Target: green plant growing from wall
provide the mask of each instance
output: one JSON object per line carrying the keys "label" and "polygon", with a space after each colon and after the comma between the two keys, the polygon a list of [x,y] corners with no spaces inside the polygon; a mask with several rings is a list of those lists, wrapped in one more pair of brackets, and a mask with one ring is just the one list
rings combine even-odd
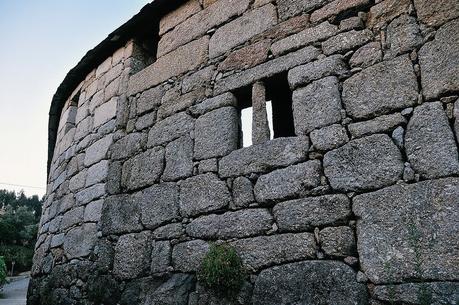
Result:
{"label": "green plant growing from wall", "polygon": [[237,295],[241,288],[246,277],[246,273],[243,267],[242,262],[235,249],[227,244],[217,245],[213,244],[204,258],[200,269],[198,273],[198,279],[204,286],[225,297],[231,298]]}

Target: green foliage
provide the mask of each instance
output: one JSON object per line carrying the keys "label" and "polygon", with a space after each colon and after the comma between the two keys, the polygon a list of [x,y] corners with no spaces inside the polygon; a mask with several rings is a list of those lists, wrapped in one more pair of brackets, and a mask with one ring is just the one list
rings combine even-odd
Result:
{"label": "green foliage", "polygon": [[221,245],[211,245],[210,249],[203,260],[201,267],[198,273],[198,280],[206,287],[211,289],[217,293],[227,297],[232,297],[236,295],[242,287],[245,277],[245,271],[242,265],[242,262],[240,258],[237,254],[234,248],[226,244]]}
{"label": "green foliage", "polygon": [[0,215],[0,256],[3,256],[7,267],[11,268],[13,260],[15,263],[14,271],[23,271],[30,270],[32,264],[33,250],[36,240],[38,229],[38,224],[41,212],[42,201],[38,200],[38,196],[26,197],[22,192],[16,195],[16,193],[4,190],[0,190],[0,209],[2,212]]}
{"label": "green foliage", "polygon": [[3,257],[1,255],[0,258],[0,289],[7,281],[7,271],[5,262]]}
{"label": "green foliage", "polygon": [[18,272],[30,270],[32,265],[32,261],[34,249],[31,247],[27,247],[20,245],[0,245],[0,256],[3,256],[5,261],[10,269],[13,261],[15,262],[14,270]]}

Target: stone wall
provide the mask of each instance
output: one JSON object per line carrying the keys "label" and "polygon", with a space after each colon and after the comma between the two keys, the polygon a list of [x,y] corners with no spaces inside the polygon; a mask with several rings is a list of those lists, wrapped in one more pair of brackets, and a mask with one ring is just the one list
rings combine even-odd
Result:
{"label": "stone wall", "polygon": [[[49,182],[34,259],[28,304],[167,304],[188,305],[247,304],[260,305],[301,304],[456,304],[459,297],[459,166],[457,146],[459,107],[459,2],[453,0],[299,0],[190,0],[160,19],[156,54],[146,52],[138,40],[132,40],[95,68],[74,91],[63,107],[49,175]],[[195,275],[211,243],[224,241],[235,247],[249,274],[236,301],[223,300],[199,284]],[[265,102],[274,97],[280,101],[280,108],[292,116],[274,116],[274,123],[281,129],[292,124],[291,134],[278,132],[270,141]],[[240,109],[253,103],[253,145],[241,148]],[[291,88],[280,97],[278,85],[284,81]]]}

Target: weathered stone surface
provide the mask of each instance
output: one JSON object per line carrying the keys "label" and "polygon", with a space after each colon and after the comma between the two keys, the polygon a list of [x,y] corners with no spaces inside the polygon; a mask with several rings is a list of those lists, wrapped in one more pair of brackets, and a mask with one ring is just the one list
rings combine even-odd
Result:
{"label": "weathered stone surface", "polygon": [[135,129],[138,131],[145,129],[154,125],[156,121],[156,117],[157,113],[155,112],[151,112],[137,118],[137,119],[135,122]]}
{"label": "weathered stone surface", "polygon": [[335,53],[343,53],[361,46],[372,40],[373,36],[372,32],[366,29],[365,30],[359,31],[351,30],[351,31],[339,34],[331,38],[324,42],[323,41],[322,47],[324,54],[328,55]]}
{"label": "weathered stone surface", "polygon": [[361,16],[356,16],[354,17],[350,17],[341,21],[339,25],[339,29],[342,33],[344,31],[355,30],[359,30],[364,28],[364,20],[362,20]]}
{"label": "weathered stone surface", "polygon": [[311,84],[301,89],[295,90],[292,97],[293,105],[293,114],[295,129],[295,134],[300,135],[306,134],[317,128],[322,127],[336,123],[341,120],[341,101],[339,89],[339,82],[337,78],[332,76],[312,82]]}
{"label": "weathered stone surface", "polygon": [[311,46],[272,60],[252,68],[232,75],[217,81],[214,88],[214,94],[219,94],[251,84],[260,79],[267,78],[288,70],[298,65],[307,63],[317,58],[319,54],[319,50]]}
{"label": "weathered stone surface", "polygon": [[344,127],[339,124],[335,124],[326,127],[320,128],[322,129],[313,130],[310,134],[311,141],[315,149],[321,151],[325,151],[333,149],[341,146],[348,142],[349,138]]}
{"label": "weathered stone surface", "polygon": [[369,2],[369,0],[336,0],[315,11],[311,15],[311,22],[315,23],[337,15],[352,9],[356,9],[363,6],[367,5]]}
{"label": "weathered stone surface", "polygon": [[350,59],[349,63],[351,67],[360,67],[365,68],[375,64],[382,60],[382,53],[381,46],[380,42],[371,42],[361,47],[357,50],[355,52]]}
{"label": "weathered stone surface", "polygon": [[199,116],[216,109],[228,106],[236,106],[237,102],[236,97],[232,93],[228,92],[223,94],[207,99],[189,108],[190,113],[195,116]]}
{"label": "weathered stone surface", "polygon": [[332,56],[321,59],[305,65],[296,67],[289,71],[288,75],[288,79],[289,83],[291,89],[294,89],[301,85],[307,84],[315,80],[332,75],[338,76],[338,77],[346,75],[348,72],[348,68],[341,55],[332,55]]}
{"label": "weathered stone surface", "polygon": [[415,0],[414,3],[419,20],[429,26],[439,26],[443,24],[449,20],[459,17],[459,3],[454,0],[447,0],[433,1],[435,2],[424,0]]}
{"label": "weathered stone surface", "polygon": [[386,47],[389,49],[385,57],[394,57],[398,55],[412,50],[419,46],[423,43],[423,39],[419,27],[415,18],[407,15],[402,15],[391,22],[387,28]]}
{"label": "weathered stone surface", "polygon": [[175,113],[185,110],[191,106],[197,101],[205,98],[205,91],[202,87],[200,89],[192,91],[181,96],[179,92],[177,96],[173,94],[169,95],[166,93],[162,100],[162,103],[158,109],[157,114],[158,120],[161,120],[174,114]]}
{"label": "weathered stone surface", "polygon": [[113,135],[108,135],[103,138],[97,141],[87,148],[85,156],[84,163],[85,166],[89,166],[98,162],[107,157],[107,153],[109,149],[113,142]]}
{"label": "weathered stone surface", "polygon": [[321,230],[319,234],[321,248],[326,255],[343,257],[350,256],[354,256],[356,253],[356,245],[353,230],[349,227],[329,227]]}
{"label": "weathered stone surface", "polygon": [[[254,40],[258,40],[260,36],[267,39],[275,40],[282,39],[290,35],[297,33],[306,28],[310,26],[309,19],[309,15],[304,14],[289,19],[283,22],[281,22],[254,38]],[[269,1],[272,2],[274,1]]]}
{"label": "weathered stone surface", "polygon": [[222,158],[220,162],[219,172],[220,176],[224,177],[239,176],[252,173],[263,173],[271,170],[277,167],[284,167],[306,159],[309,146],[307,138],[295,137],[290,138],[278,138],[259,145],[255,145],[237,150]]}
{"label": "weathered stone surface", "polygon": [[165,272],[170,264],[171,246],[169,241],[154,241],[152,245],[151,262],[150,270],[152,274],[153,273]]}
{"label": "weathered stone surface", "polygon": [[396,114],[384,115],[380,116],[372,120],[354,123],[348,125],[349,132],[350,132],[353,138],[355,138],[363,136],[381,132],[385,132],[389,131],[399,125],[406,124],[406,119],[399,113],[394,113]]}
{"label": "weathered stone surface", "polygon": [[344,194],[339,194],[335,195],[328,195],[317,197],[312,197],[289,201],[277,204],[273,209],[273,213],[280,230],[283,231],[302,231],[309,230],[317,226],[335,225],[344,224],[351,213],[349,199]]}
{"label": "weathered stone surface", "polygon": [[441,27],[437,32],[434,40],[425,44],[419,51],[419,61],[421,69],[421,82],[423,89],[423,94],[428,101],[448,92],[459,90],[459,64],[456,56],[451,54],[459,54],[459,20],[454,20]]}
{"label": "weathered stone surface", "polygon": [[354,140],[343,146],[335,150],[326,153],[323,160],[324,172],[328,179],[332,188],[339,190],[352,191],[370,190],[390,185],[400,179],[403,171],[403,160],[400,152],[396,146],[387,135],[377,134],[363,138]]}
{"label": "weathered stone surface", "polygon": [[123,235],[119,238],[115,248],[115,253],[113,271],[115,276],[121,279],[130,279],[138,277],[144,274],[150,268],[150,255],[152,247],[151,240],[151,233],[146,231],[145,232]]}
{"label": "weathered stone surface", "polygon": [[189,178],[183,181],[180,186],[180,211],[183,216],[193,216],[202,213],[221,209],[229,204],[231,200],[231,196],[225,183],[219,179],[215,174],[209,173]]}
{"label": "weathered stone surface", "polygon": [[448,119],[440,102],[426,103],[415,108],[413,115],[408,125],[405,137],[405,145],[408,159],[414,170],[424,178],[435,178],[447,176],[459,173],[459,167],[457,147],[455,142],[453,133],[449,125]]}
{"label": "weathered stone surface", "polygon": [[92,186],[84,189],[75,194],[76,202],[77,205],[84,205],[88,203],[105,195],[105,184],[101,183]]}
{"label": "weathered stone surface", "polygon": [[132,232],[139,231],[143,228],[140,221],[141,211],[139,206],[139,202],[132,197],[134,195],[119,195],[115,196],[111,196],[105,199],[103,204],[101,221],[102,233],[106,235]]}
{"label": "weathered stone surface", "polygon": [[184,112],[181,112],[165,119],[159,122],[152,127],[149,133],[148,138],[148,145],[149,147],[163,144],[171,141],[189,133],[194,127],[194,120],[188,115]]}
{"label": "weathered stone surface", "polygon": [[61,223],[61,229],[64,230],[68,229],[68,228],[77,224],[83,221],[84,211],[85,207],[77,207],[69,211],[64,214]]}
{"label": "weathered stone surface", "polygon": [[225,239],[246,237],[263,234],[271,228],[273,220],[268,210],[264,209],[248,209],[233,212],[229,212],[219,215],[214,214],[200,217],[192,221],[186,228],[187,234],[193,237],[207,239]]}
{"label": "weathered stone surface", "polygon": [[243,43],[258,34],[270,28],[277,23],[277,15],[275,6],[271,4],[269,4],[251,11],[223,26],[218,29],[211,38],[209,44],[209,54],[210,58],[216,57]]}
{"label": "weathered stone surface", "polygon": [[411,1],[407,0],[384,0],[375,5],[371,7],[367,22],[367,27],[378,29],[388,23],[395,18],[405,13],[408,13],[410,10]]}
{"label": "weathered stone surface", "polygon": [[112,145],[111,150],[111,158],[117,160],[127,158],[132,156],[140,152],[144,146],[145,148],[146,140],[146,135],[142,133],[130,133],[119,140]]}
{"label": "weathered stone surface", "polygon": [[184,136],[168,144],[165,151],[166,164],[162,178],[165,181],[172,181],[188,177],[192,175],[193,169],[193,143],[192,139],[188,136]]}
{"label": "weathered stone surface", "polygon": [[301,260],[315,258],[316,244],[314,238],[314,234],[310,233],[300,233],[298,234],[284,234],[267,236],[263,236],[239,240],[232,243],[242,260],[244,265],[248,270],[255,271],[268,266]]}
{"label": "weathered stone surface", "polygon": [[139,115],[152,110],[156,108],[161,104],[161,100],[165,92],[165,90],[163,86],[158,86],[145,91],[144,91],[136,101],[136,110],[138,115]]}
{"label": "weathered stone surface", "polygon": [[255,282],[254,292],[252,300],[254,305],[302,304],[318,305],[323,304],[346,305],[352,304],[361,305],[367,304],[368,297],[365,285],[356,282],[356,276],[352,268],[341,262],[335,261],[308,261],[288,264],[274,267],[262,271]]}
{"label": "weathered stone surface", "polygon": [[353,210],[359,219],[357,223],[357,237],[359,255],[362,268],[373,283],[383,283],[398,282],[410,279],[418,279],[446,281],[457,279],[459,275],[459,266],[456,262],[459,254],[455,243],[450,241],[456,240],[459,233],[457,223],[459,208],[458,210],[459,181],[457,177],[437,180],[426,181],[408,185],[397,185],[371,193],[355,196]]}
{"label": "weathered stone surface", "polygon": [[141,221],[144,226],[149,229],[153,229],[180,216],[178,208],[179,202],[179,190],[177,185],[173,183],[160,183],[142,191],[141,197],[136,197],[140,204],[141,208]]}
{"label": "weathered stone surface", "polygon": [[165,225],[156,229],[152,232],[152,236],[155,240],[170,239],[178,238],[183,235],[184,231],[183,227],[181,223],[174,223],[166,225]]}
{"label": "weathered stone surface", "polygon": [[128,95],[132,95],[159,84],[174,76],[178,76],[186,72],[194,69],[201,65],[206,59],[207,61],[209,40],[208,36],[204,36],[204,37],[186,44],[167,54],[158,58],[154,63],[146,68],[130,77],[128,87]]}
{"label": "weathered stone surface", "polygon": [[217,109],[203,115],[196,120],[195,129],[195,138],[194,157],[199,160],[222,156],[226,155],[237,148],[238,142],[238,117],[237,110],[233,107],[225,107],[223,108]]}
{"label": "weathered stone surface", "polygon": [[247,207],[250,203],[254,202],[253,186],[251,181],[248,179],[244,177],[237,177],[233,182],[232,190],[233,194],[233,198],[235,206],[240,207]]}
{"label": "weathered stone surface", "polygon": [[213,159],[201,160],[199,163],[198,167],[198,171],[200,174],[203,173],[212,172],[217,173],[218,171],[218,163],[217,158],[211,158]]}
{"label": "weathered stone surface", "polygon": [[172,262],[174,269],[179,271],[186,272],[194,272],[198,271],[201,265],[202,261],[209,250],[210,247],[208,243],[202,240],[194,240],[182,243],[181,243],[174,246],[172,254]]}
{"label": "weathered stone surface", "polygon": [[50,247],[53,248],[58,247],[64,244],[65,238],[65,234],[63,233],[55,235],[54,235],[51,240],[51,242]]}
{"label": "weathered stone surface", "polygon": [[83,188],[86,184],[87,172],[87,170],[82,170],[71,178],[69,182],[69,187],[70,191],[74,192],[79,190]]}
{"label": "weathered stone surface", "polygon": [[97,240],[97,235],[96,237],[97,230],[96,225],[91,223],[86,223],[79,227],[74,228],[67,232],[65,236],[64,247],[64,252],[68,259],[84,257],[90,254]]}
{"label": "weathered stone surface", "polygon": [[96,128],[104,124],[114,118],[115,118],[117,112],[117,108],[118,98],[112,98],[112,99],[96,108],[94,112],[94,116],[93,127]]}
{"label": "weathered stone surface", "polygon": [[334,35],[338,32],[337,26],[333,25],[326,21],[314,27],[307,28],[300,32],[291,36],[287,37],[272,44],[271,49],[272,53],[276,56],[281,55],[288,52],[301,47],[315,42],[324,40]]}
{"label": "weathered stone surface", "polygon": [[201,10],[201,8],[198,0],[191,0],[193,1],[188,1],[183,4],[178,9],[174,10],[161,18],[159,28],[159,35],[163,35],[166,32],[173,28]]}
{"label": "weathered stone surface", "polygon": [[109,165],[109,161],[107,160],[103,160],[96,164],[95,164],[88,168],[86,182],[86,187],[90,186],[97,183],[104,182],[108,174]]}
{"label": "weathered stone surface", "polygon": [[277,0],[279,17],[282,20],[284,20],[299,14],[303,12],[309,12],[331,1],[331,0],[292,0]]}
{"label": "weathered stone surface", "polygon": [[192,40],[204,35],[208,30],[225,22],[233,16],[241,15],[249,7],[250,1],[248,0],[225,0],[221,1],[218,1],[189,18],[178,26],[172,31],[163,35],[158,45],[158,56],[161,56]]}
{"label": "weathered stone surface", "polygon": [[103,200],[98,200],[96,201],[91,202],[85,207],[84,214],[84,221],[87,222],[99,222],[102,216]]}
{"label": "weathered stone surface", "polygon": [[164,148],[153,148],[143,153],[139,154],[128,160],[123,164],[121,185],[128,190],[132,190],[154,184],[159,178],[163,170],[164,164]]}
{"label": "weathered stone surface", "polygon": [[459,288],[459,284],[454,282],[433,282],[431,283],[410,283],[395,285],[379,285],[375,287],[374,294],[375,299],[383,301],[394,302],[401,302],[409,304],[419,304],[420,299],[432,305],[453,304],[457,302]]}
{"label": "weathered stone surface", "polygon": [[190,293],[194,289],[195,285],[195,280],[193,275],[187,274],[174,274],[166,281],[163,280],[161,285],[155,290],[151,289],[150,290],[146,297],[147,300],[151,300],[151,304],[165,304],[188,305],[188,297]]}
{"label": "weathered stone surface", "polygon": [[[377,64],[368,68],[346,80],[343,85],[342,99],[348,114],[354,118],[366,118],[387,113],[393,110],[405,108],[415,104],[418,96],[417,90],[418,90],[417,80],[408,56],[401,56],[392,60]],[[385,90],[379,90],[379,88],[385,88]]]}
{"label": "weathered stone surface", "polygon": [[182,93],[184,94],[194,91],[192,90],[197,90],[209,87],[213,76],[215,72],[215,66],[212,65],[204,68],[184,78],[182,82]]}
{"label": "weathered stone surface", "polygon": [[255,199],[259,202],[265,202],[277,200],[283,200],[289,198],[302,196],[306,194],[308,190],[312,189],[320,184],[321,168],[321,164],[319,160],[315,160],[291,166],[287,168],[276,170],[266,175],[260,176],[254,188]]}
{"label": "weathered stone surface", "polygon": [[225,60],[218,66],[218,70],[221,71],[238,70],[250,68],[262,63],[267,59],[270,46],[271,45],[269,40],[263,40],[256,43],[231,52]]}

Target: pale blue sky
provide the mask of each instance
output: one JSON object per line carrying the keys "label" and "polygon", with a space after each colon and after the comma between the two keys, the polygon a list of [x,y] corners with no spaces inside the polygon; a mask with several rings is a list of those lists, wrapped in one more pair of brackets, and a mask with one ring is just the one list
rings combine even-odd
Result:
{"label": "pale blue sky", "polygon": [[[0,0],[0,172],[0,187],[18,191],[23,188],[27,195],[37,194],[41,195],[45,192],[46,178],[47,136],[48,113],[52,96],[66,74],[84,55],[88,50],[93,48],[111,32],[133,16],[150,0],[34,0]],[[2,183],[34,186],[42,188],[14,187]]]}

